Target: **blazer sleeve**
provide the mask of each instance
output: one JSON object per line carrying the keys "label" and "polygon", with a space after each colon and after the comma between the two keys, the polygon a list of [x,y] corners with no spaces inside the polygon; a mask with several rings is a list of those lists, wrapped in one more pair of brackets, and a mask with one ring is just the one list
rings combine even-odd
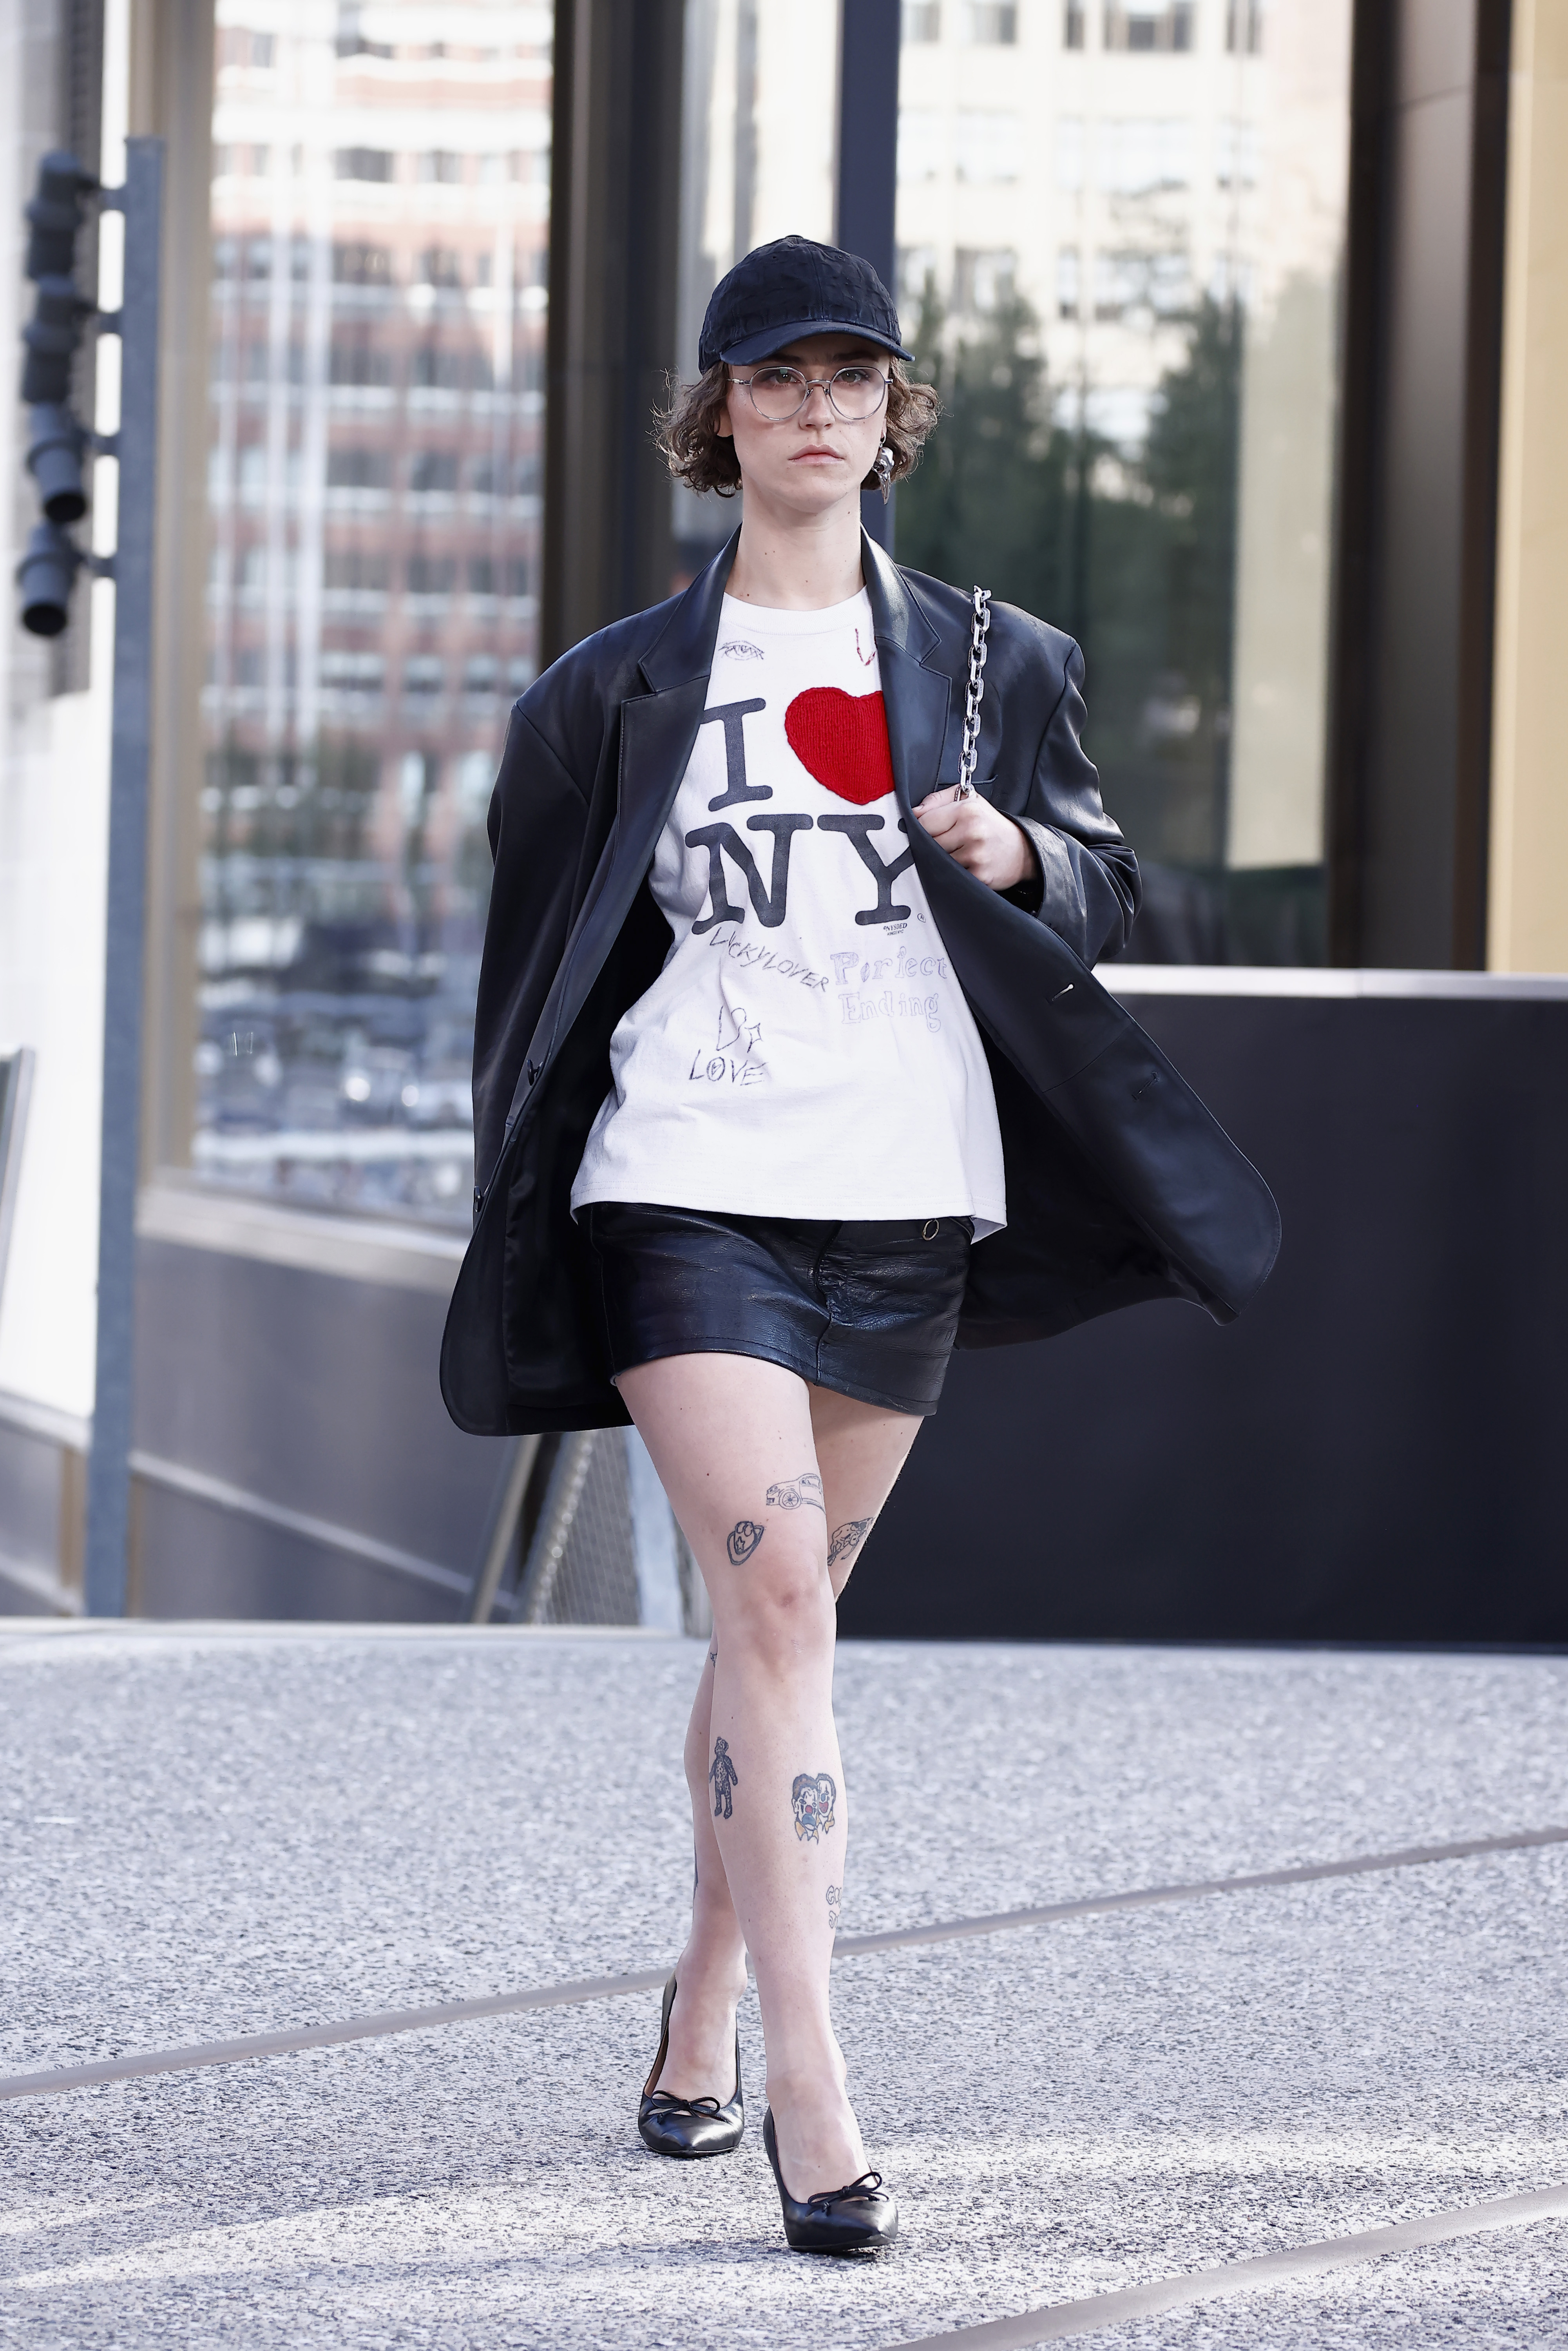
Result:
{"label": "blazer sleeve", "polygon": [[586,824],[586,799],[562,759],[520,705],[514,707],[486,822],[494,866],[476,1002],[473,1077],[476,1188],[486,1188],[504,1141],[506,1120],[533,1030],[564,950]]}
{"label": "blazer sleeve", "polygon": [[1049,716],[1035,760],[1025,809],[1015,817],[1029,835],[1039,859],[1040,877],[1006,894],[1051,926],[1088,965],[1124,948],[1140,903],[1141,890],[1135,856],[1102,803],[1097,771],[1082,748],[1082,735],[1085,716],[1082,654],[1077,643],[1070,641],[1062,685]]}

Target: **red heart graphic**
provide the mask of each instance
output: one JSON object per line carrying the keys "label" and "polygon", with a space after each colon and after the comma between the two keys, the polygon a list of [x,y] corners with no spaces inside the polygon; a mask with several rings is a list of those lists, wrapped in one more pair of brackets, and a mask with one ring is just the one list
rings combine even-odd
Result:
{"label": "red heart graphic", "polygon": [[804,690],[789,704],[785,716],[785,732],[790,747],[815,780],[838,797],[862,807],[893,792],[894,782],[883,693],[879,692],[857,697],[831,686]]}

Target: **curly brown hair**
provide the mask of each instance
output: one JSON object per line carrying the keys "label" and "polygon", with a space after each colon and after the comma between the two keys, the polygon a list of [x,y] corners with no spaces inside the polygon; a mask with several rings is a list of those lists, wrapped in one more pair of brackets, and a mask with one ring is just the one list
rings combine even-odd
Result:
{"label": "curly brown hair", "polygon": [[[732,436],[721,435],[716,428],[729,390],[730,370],[721,360],[707,368],[695,383],[678,385],[667,409],[656,413],[656,439],[674,477],[694,491],[731,497],[740,486],[741,474]],[[894,460],[890,481],[896,484],[913,471],[923,445],[939,419],[940,402],[933,386],[909,380],[898,360],[891,362],[884,417],[884,436]],[[865,476],[862,487],[873,490],[883,486],[874,469]]]}

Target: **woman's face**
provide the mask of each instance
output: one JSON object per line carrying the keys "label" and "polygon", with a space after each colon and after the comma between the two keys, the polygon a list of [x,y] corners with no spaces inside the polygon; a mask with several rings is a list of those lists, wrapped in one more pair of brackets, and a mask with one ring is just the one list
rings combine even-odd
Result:
{"label": "woman's face", "polygon": [[886,424],[885,397],[864,420],[846,421],[831,406],[824,380],[816,382],[798,413],[782,422],[770,422],[758,413],[743,384],[768,365],[789,365],[810,378],[825,380],[844,367],[866,366],[885,379],[890,363],[887,352],[850,334],[830,332],[792,340],[770,360],[734,367],[725,412],[717,428],[722,436],[733,438],[746,491],[803,517],[815,517],[847,502],[857,513],[860,486],[872,469]]}

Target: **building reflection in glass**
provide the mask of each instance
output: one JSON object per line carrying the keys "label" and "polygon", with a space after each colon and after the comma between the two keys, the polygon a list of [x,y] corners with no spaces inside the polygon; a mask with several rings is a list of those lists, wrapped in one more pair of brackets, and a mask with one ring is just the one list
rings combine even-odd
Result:
{"label": "building reflection in glass", "polygon": [[262,30],[236,0],[219,0],[214,129],[208,594],[197,1170],[207,1179],[291,1198],[466,1221],[472,1179],[471,1019],[491,866],[483,827],[507,706],[537,670],[550,118],[551,13],[548,8],[385,0],[338,9],[269,0]]}
{"label": "building reflection in glass", "polygon": [[1108,804],[1140,852],[1149,890],[1133,956],[1190,961],[1312,962],[1322,960],[1322,849],[1333,482],[1337,416],[1336,305],[1345,214],[1349,110],[1350,0],[1024,0],[1015,8],[934,0],[903,8],[898,206],[901,308],[947,415],[896,511],[899,559],[960,583],[977,580],[1079,637],[1088,661],[1090,737]]}
{"label": "building reflection in glass", "polygon": [[[713,289],[737,259],[757,246],[793,233],[830,243],[833,235],[839,0],[797,0],[769,7],[763,0],[687,0],[685,9],[677,319],[674,371],[687,381],[695,376],[701,323]],[[740,522],[741,498],[700,497],[672,485],[675,569],[671,587],[683,587]]]}

